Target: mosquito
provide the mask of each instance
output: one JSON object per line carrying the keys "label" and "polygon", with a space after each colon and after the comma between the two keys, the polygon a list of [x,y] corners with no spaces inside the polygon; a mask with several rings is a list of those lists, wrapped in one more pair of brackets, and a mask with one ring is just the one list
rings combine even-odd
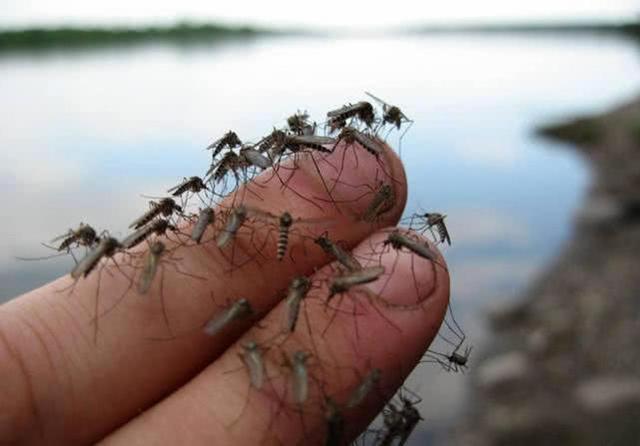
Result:
{"label": "mosquito", "polygon": [[287,309],[287,314],[284,326],[284,333],[293,333],[297,324],[299,317],[301,303],[311,288],[311,279],[301,276],[293,279],[289,287],[287,297],[285,302]]}
{"label": "mosquito", "polygon": [[[282,159],[288,152],[294,155],[293,167],[288,168],[281,165],[277,168],[273,170],[273,176],[277,176],[283,187],[287,188],[301,198],[320,209],[323,209],[316,202],[302,195],[294,189],[290,188],[288,184],[297,169],[297,160],[296,155],[302,152],[307,148],[317,152],[328,154],[332,152],[327,146],[335,144],[335,139],[330,137],[313,135],[289,135],[279,130],[274,130],[271,135],[265,139],[266,143],[261,144],[261,150],[265,150],[269,152],[271,159],[276,160]],[[312,155],[310,158],[327,194],[333,203],[335,204],[329,188],[319,167],[318,162]],[[291,171],[287,179],[283,179],[278,172],[283,168]],[[326,162],[330,164],[328,160],[322,160]]]}
{"label": "mosquito", "polygon": [[391,209],[395,203],[393,187],[387,183],[382,183],[375,193],[371,201],[362,215],[362,220],[369,222],[373,222],[375,219]]}
{"label": "mosquito", "polygon": [[215,214],[212,208],[207,207],[207,208],[201,210],[199,214],[198,218],[193,228],[191,235],[192,240],[199,244],[206,230],[210,225],[214,224],[215,218]]}
{"label": "mosquito", "polygon": [[[341,141],[345,141],[345,146],[342,152],[340,167],[334,181],[331,191],[340,183],[340,179],[344,170],[346,159],[348,153],[347,149],[352,148],[357,169],[359,163],[358,158],[358,152],[360,149],[355,145],[356,143],[369,153],[374,156],[381,170],[386,176],[391,177],[391,176],[381,159],[380,155],[384,153],[386,149],[385,143],[378,138],[374,136],[366,134],[352,127],[348,126],[342,129],[337,138],[335,143],[332,148],[332,153],[336,149]],[[376,170],[376,179],[378,174]]]}
{"label": "mosquito", "polygon": [[[261,390],[265,384],[266,374],[263,358],[263,349],[254,341],[252,340],[242,345],[243,352],[239,356],[249,376],[249,391],[252,387],[257,390]],[[249,403],[249,397],[247,397],[239,414],[233,422],[228,426],[231,427],[239,421],[247,407]]]}
{"label": "mosquito", "polygon": [[337,294],[343,293],[348,291],[355,286],[373,282],[379,279],[381,275],[383,275],[385,271],[385,267],[381,265],[378,266],[362,268],[333,278],[330,283],[328,300],[332,299]]}
{"label": "mosquito", "polygon": [[258,344],[254,341],[250,341],[242,346],[244,350],[242,356],[242,360],[249,372],[250,382],[253,387],[259,390],[262,388],[265,380],[265,369],[262,357],[262,350]]}
{"label": "mosquito", "polygon": [[305,403],[309,397],[309,371],[307,368],[307,362],[312,354],[303,350],[298,350],[291,355],[291,359],[283,352],[284,365],[291,369],[292,378],[293,402],[299,407]]}
{"label": "mosquito", "polygon": [[242,143],[235,132],[230,130],[220,138],[209,145],[206,149],[209,150],[213,150],[212,156],[214,158],[226,147],[232,148],[240,146]]}
{"label": "mosquito", "polygon": [[76,258],[72,249],[76,247],[83,246],[89,249],[93,248],[100,242],[100,238],[92,227],[81,222],[77,229],[69,229],[66,233],[54,238],[50,243],[53,243],[63,239],[62,243],[57,247],[42,243],[42,245],[48,248],[59,252],[66,251],[66,252],[40,257],[31,258],[29,257],[16,257],[17,260],[28,261],[41,260],[45,260],[61,256],[70,254],[76,264],[78,263]]}
{"label": "mosquito", "polygon": [[357,142],[366,150],[373,155],[377,157],[385,152],[385,146],[380,140],[364,133],[350,126],[347,126],[342,129],[337,138],[334,149],[340,141],[345,141],[346,145],[350,146]]}
{"label": "mosquito", "polygon": [[[325,327],[322,333],[324,336],[337,316],[339,307],[342,302],[343,298],[342,294],[350,291],[357,286],[374,282],[380,278],[385,273],[386,269],[382,264],[377,266],[364,267],[357,270],[344,272],[340,275],[332,277],[329,281],[329,294],[325,302],[325,306],[329,306],[329,303],[335,295],[340,294],[338,308],[333,308],[336,310]],[[378,315],[398,331],[401,332],[401,328],[386,316],[374,303],[379,301],[388,306],[388,304],[380,295],[372,293],[369,289],[354,289],[354,292],[359,292],[365,295],[367,299],[371,304],[371,308],[378,313]],[[356,320],[354,326],[356,337],[359,337],[359,328]],[[355,302],[351,313],[354,317],[357,315],[356,311],[357,305]]]}
{"label": "mosquito", "polygon": [[[172,253],[176,248],[170,250],[160,241],[157,240],[150,244],[149,248],[144,254],[142,261],[142,265],[137,288],[138,293],[143,295],[148,293],[156,276],[158,276],[159,286],[158,288],[163,318],[170,335],[170,339],[175,339],[174,335],[166,308],[164,292],[164,279],[165,265],[167,264],[172,267],[175,272],[193,279],[205,281],[206,278],[182,270],[177,262],[182,259],[170,257]],[[119,300],[114,303],[111,307],[100,315],[103,316],[113,310],[126,295],[125,292]]]}
{"label": "mosquito", "polygon": [[[236,238],[238,233],[241,228],[249,218],[258,218],[258,220],[266,220],[267,224],[273,221],[279,222],[280,218],[274,215],[256,208],[242,205],[233,208],[228,212],[226,222],[217,234],[216,241],[218,248],[222,250],[227,246]],[[231,259],[228,259],[234,267],[241,267],[247,263],[255,260],[257,254],[266,258],[263,253],[265,247],[269,239],[270,229],[266,234],[260,246],[256,245],[255,238],[256,231],[252,231],[247,241],[250,244],[255,248],[256,255],[250,255],[240,244],[239,249],[249,256],[247,259],[238,264],[234,263],[236,244],[234,244],[231,253]],[[257,224],[254,224],[253,229],[256,229]]]}
{"label": "mosquito", "polygon": [[[307,277],[303,276],[299,276],[293,278],[288,288],[285,300],[286,312],[282,324],[282,330],[274,335],[267,343],[268,343],[284,335],[285,339],[294,332],[298,324],[300,317],[301,310],[304,311],[308,334],[313,350],[317,357],[317,347],[311,331],[311,325],[306,307],[302,307],[303,303],[312,287],[312,281]],[[290,362],[285,361],[285,365],[291,365]]]}
{"label": "mosquito", "polygon": [[[440,243],[444,243],[446,241],[449,246],[451,245],[451,241],[449,233],[444,220],[447,216],[439,213],[426,213],[415,215],[425,221],[422,228],[418,229],[419,231],[423,231],[426,229],[430,230],[435,239]],[[433,233],[434,226],[437,232],[437,238]]]}
{"label": "mosquito", "polygon": [[239,229],[245,222],[249,215],[249,212],[246,206],[241,205],[231,209],[225,226],[218,235],[216,242],[217,246],[222,249],[228,245],[235,237]]}
{"label": "mosquito", "polygon": [[[311,135],[291,135],[282,130],[274,129],[272,132],[261,140],[257,145],[260,152],[267,153],[269,157],[274,163],[282,158],[289,153],[295,155],[307,148],[324,153],[329,153],[332,151],[324,146],[334,144],[335,139],[323,136]],[[272,179],[275,175],[279,180],[283,187],[288,189],[298,196],[322,211],[322,207],[313,200],[301,194],[293,188],[288,185],[297,168],[297,160],[295,157],[292,168],[279,165],[273,170]],[[331,197],[330,191],[326,183],[315,158],[310,157],[327,193]],[[279,172],[281,168],[292,171],[287,178],[283,178]]]}
{"label": "mosquito", "polygon": [[234,151],[229,151],[221,158],[219,162],[214,162],[205,175],[205,178],[212,179],[214,183],[217,183],[224,179],[228,172],[232,172],[238,181],[237,170],[241,164],[241,161],[238,155]]}
{"label": "mosquito", "polygon": [[253,166],[262,169],[266,169],[271,167],[272,163],[271,159],[263,155],[260,151],[256,149],[251,145],[245,145],[240,149],[239,156],[239,161],[241,165],[246,166]]}
{"label": "mosquito", "polygon": [[256,145],[261,153],[269,152],[272,151],[274,147],[282,147],[286,139],[287,135],[284,131],[274,128],[272,132],[260,140]]}
{"label": "mosquito", "polygon": [[444,326],[457,338],[457,341],[450,339],[442,334],[442,327],[437,336],[453,348],[452,352],[448,354],[443,353],[432,350],[428,350],[426,354],[427,359],[421,362],[435,362],[441,365],[447,371],[451,371],[456,372],[460,371],[464,372],[467,368],[468,359],[473,348],[472,346],[464,348],[464,353],[459,353],[466,340],[466,335],[462,328],[455,318],[451,303],[449,303],[447,310],[447,314],[443,322]]}
{"label": "mosquito", "polygon": [[430,350],[425,355],[428,359],[420,361],[423,363],[430,363],[435,362],[439,364],[448,372],[465,372],[468,368],[468,359],[474,346],[467,346],[464,350],[463,354],[459,353],[463,340],[450,354],[446,354]]}
{"label": "mosquito", "polygon": [[324,146],[326,146],[335,143],[335,139],[327,136],[307,135],[296,135],[292,136],[287,136],[285,146],[294,153],[300,152],[304,148],[310,148],[320,152],[329,153],[332,151]]}
{"label": "mosquito", "polygon": [[149,201],[150,209],[128,226],[131,228],[138,229],[145,225],[157,216],[162,215],[169,218],[174,212],[182,213],[182,207],[176,204],[172,198],[162,198],[159,202]]}
{"label": "mosquito", "polygon": [[[282,358],[282,366],[288,369],[291,381],[290,386],[294,411],[298,413],[305,433],[307,432],[305,425],[304,416],[302,408],[309,398],[309,384],[312,377],[309,372],[308,363],[312,355],[307,351],[299,350],[290,355],[281,350]],[[282,409],[288,406],[286,402],[289,385],[285,385],[283,395],[279,398],[278,406],[269,426],[268,430],[273,424],[272,424],[279,415]]]}
{"label": "mosquito", "polygon": [[[93,271],[103,258],[108,258],[112,259],[115,266],[129,281],[130,287],[132,283],[132,279],[125,273],[120,268],[113,258],[115,254],[123,248],[120,242],[115,238],[105,235],[100,241],[95,248],[88,252],[86,256],[75,265],[70,274],[74,281],[67,289],[73,290],[77,282],[81,277],[85,278]],[[95,312],[95,316],[93,320],[95,324],[94,333],[94,342],[97,342],[98,331],[99,307],[99,296],[102,273],[99,269],[98,274],[94,308]]]}
{"label": "mosquito", "polygon": [[[247,183],[249,180],[249,168],[253,166],[258,167],[263,166],[267,167],[271,165],[271,160],[254,149],[253,146],[245,146],[239,155],[232,151],[226,152],[218,162],[213,162],[205,175],[206,181],[211,181],[215,184],[224,181],[226,186],[226,178],[230,172],[235,180],[235,187],[238,187],[242,182]],[[250,192],[260,198],[258,194],[250,189],[248,183],[245,190]]]}
{"label": "mosquito", "polygon": [[81,277],[87,277],[89,273],[93,270],[102,258],[107,257],[112,257],[122,246],[118,240],[112,237],[106,237],[101,239],[97,246],[92,250],[75,266],[71,272],[71,278],[78,279]]}
{"label": "mosquito", "polygon": [[419,422],[424,420],[419,412],[411,402],[404,401],[401,413],[403,417],[403,424],[399,442],[397,446],[404,446],[414,431]]}
{"label": "mosquito", "polygon": [[345,420],[341,410],[337,404],[329,396],[326,400],[325,419],[327,423],[327,434],[325,440],[325,446],[338,446],[342,444],[343,440],[345,425]]}
{"label": "mosquito", "polygon": [[[389,246],[400,254],[404,248],[416,256],[430,261],[433,273],[433,280],[429,282],[431,286],[430,290],[421,289],[420,282],[416,276],[415,263],[416,260],[412,255],[410,259],[412,276],[417,299],[415,303],[403,305],[393,304],[381,298],[380,300],[388,307],[410,309],[416,309],[437,287],[437,276],[435,266],[436,264],[446,271],[447,269],[445,265],[439,261],[437,253],[424,241],[420,241],[413,238],[397,229],[389,233],[386,239],[382,242],[383,248],[379,253],[380,261],[387,250],[385,248]],[[395,259],[392,266],[387,280],[378,292],[383,295],[386,288],[394,274],[395,270],[400,258],[399,254]]]}
{"label": "mosquito", "polygon": [[95,230],[88,224],[81,223],[77,229],[71,229],[66,233],[55,238],[50,242],[53,243],[59,240],[64,239],[56,250],[61,251],[69,250],[73,244],[80,246],[92,247],[100,241]]}
{"label": "mosquito", "polygon": [[299,112],[299,111],[295,114],[290,116],[287,120],[287,124],[289,129],[293,134],[301,136],[303,135],[308,136],[314,135],[316,130],[316,123],[311,124],[309,121],[309,115],[305,112]]}
{"label": "mosquito", "polygon": [[361,121],[364,122],[367,127],[371,127],[375,120],[375,112],[370,102],[362,101],[355,104],[350,104],[334,110],[329,111],[327,114],[329,127],[330,127],[330,133],[345,126],[348,119],[356,117]]}
{"label": "mosquito", "polygon": [[281,261],[286,253],[289,242],[289,234],[290,228],[294,222],[293,218],[290,213],[285,211],[280,216],[278,219],[279,226],[278,227],[277,259],[277,260]]}
{"label": "mosquito", "polygon": [[203,329],[204,333],[210,336],[218,335],[229,323],[239,320],[247,318],[254,315],[254,311],[249,301],[245,298],[241,298],[236,301],[224,311],[216,315],[206,323]]}
{"label": "mosquito", "polygon": [[404,418],[400,410],[390,401],[382,412],[384,426],[384,430],[377,431],[375,445],[378,446],[392,446],[396,438],[400,436],[404,427]]}
{"label": "mosquito", "polygon": [[203,181],[199,176],[193,176],[188,178],[184,178],[183,182],[167,190],[168,193],[172,193],[173,196],[180,196],[186,192],[198,193],[203,190],[206,190],[207,188]]}
{"label": "mosquito", "polygon": [[267,137],[261,145],[261,150],[269,152],[273,158],[278,158],[283,156],[288,151],[292,153],[296,153],[300,152],[305,148],[310,148],[317,151],[327,153],[332,151],[325,146],[335,143],[335,139],[330,137],[315,135],[289,135],[279,130],[274,130],[271,135]]}
{"label": "mosquito", "polygon": [[421,243],[403,234],[398,230],[394,230],[389,234],[387,238],[383,243],[384,246],[391,245],[394,249],[398,250],[405,248],[417,255],[432,262],[439,264],[437,253],[431,249],[427,243]]}
{"label": "mosquito", "polygon": [[163,219],[157,219],[144,226],[140,227],[121,242],[122,247],[126,249],[133,248],[145,240],[151,235],[154,234],[158,236],[165,234],[167,230],[175,231],[179,230],[167,220]]}
{"label": "mosquito", "polygon": [[165,253],[166,247],[162,242],[156,240],[151,246],[146,254],[143,268],[138,286],[138,292],[145,295],[148,291],[156,274],[161,256]]}
{"label": "mosquito", "polygon": [[409,119],[400,109],[400,108],[394,105],[390,105],[381,99],[368,92],[364,92],[369,96],[381,105],[383,110],[383,115],[382,120],[383,125],[387,123],[392,124],[399,130],[403,123],[408,123],[409,128],[413,123],[414,121]]}
{"label": "mosquito", "polygon": [[374,387],[379,383],[382,373],[380,369],[374,368],[369,372],[358,386],[354,390],[351,394],[347,403],[346,406],[349,410],[361,404]]}
{"label": "mosquito", "polygon": [[316,238],[313,242],[321,247],[324,252],[336,258],[338,262],[352,272],[362,269],[362,266],[357,259],[338,244],[329,239],[327,233],[324,234]]}
{"label": "mosquito", "polygon": [[308,223],[321,221],[325,221],[325,219],[312,219],[294,218],[288,211],[284,211],[281,215],[275,215],[269,212],[252,207],[249,211],[251,215],[268,222],[276,223],[278,228],[277,251],[276,257],[278,261],[283,261],[289,247],[289,240],[292,226],[297,223]]}
{"label": "mosquito", "polygon": [[415,406],[422,400],[412,401],[400,392],[399,397],[401,406],[397,408],[395,403],[389,402],[383,413],[383,420],[386,432],[383,436],[378,436],[379,440],[375,445],[382,446],[391,446],[396,439],[400,439],[396,445],[401,446],[405,444],[415,429],[418,423],[424,419]]}

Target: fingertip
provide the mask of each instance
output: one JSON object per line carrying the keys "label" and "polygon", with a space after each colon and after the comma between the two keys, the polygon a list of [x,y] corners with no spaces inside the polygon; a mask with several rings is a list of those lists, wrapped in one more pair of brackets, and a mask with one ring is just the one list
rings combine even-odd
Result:
{"label": "fingertip", "polygon": [[[324,213],[333,214],[340,220],[346,213],[351,220],[369,224],[372,229],[396,224],[399,220],[406,204],[407,196],[407,184],[405,170],[399,157],[387,143],[383,144],[384,149],[381,154],[374,156],[357,143],[349,144],[342,142],[329,154],[310,152],[304,154],[295,161],[298,167],[288,183],[308,196],[312,196],[322,206]],[[370,219],[365,219],[365,214],[381,188],[386,185],[392,189],[391,197],[383,203]]]}
{"label": "fingertip", "polygon": [[[412,369],[435,337],[445,316],[449,301],[449,275],[443,256],[436,250],[437,261],[426,259],[406,249],[396,249],[385,243],[391,233],[398,229],[388,228],[376,232],[356,247],[353,251],[353,255],[360,259],[365,259],[364,266],[383,265],[385,273],[377,280],[360,288],[367,293],[357,300],[357,304],[366,315],[357,321],[359,333],[372,334],[383,338],[385,342],[372,342],[369,336],[360,336],[352,330],[351,340],[354,354],[366,358],[377,358],[383,362],[382,367],[397,361],[389,358],[398,355],[407,366],[401,369]],[[343,325],[342,330],[354,325],[353,317],[345,312],[336,316],[336,323]],[[409,234],[422,243],[428,243],[426,239],[413,232]]]}

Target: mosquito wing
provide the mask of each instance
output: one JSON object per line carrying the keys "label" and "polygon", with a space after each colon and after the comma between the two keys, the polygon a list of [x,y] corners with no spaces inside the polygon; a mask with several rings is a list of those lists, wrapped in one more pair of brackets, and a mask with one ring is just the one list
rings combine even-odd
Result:
{"label": "mosquito wing", "polygon": [[129,228],[137,229],[144,225],[152,219],[162,211],[161,207],[155,202],[150,202],[151,207],[148,211],[143,214],[129,225]]}
{"label": "mosquito wing", "polygon": [[251,218],[255,218],[266,221],[271,222],[279,222],[279,216],[274,214],[270,212],[256,207],[250,206],[245,205],[244,207],[246,210],[246,216]]}
{"label": "mosquito wing", "polygon": [[333,144],[336,142],[335,138],[328,137],[324,136],[310,135],[297,135],[290,137],[292,141],[299,144],[303,144],[324,145]]}
{"label": "mosquito wing", "polygon": [[213,222],[215,217],[214,210],[210,208],[206,208],[201,210],[197,221],[192,230],[191,239],[200,244],[201,239],[205,232],[207,227]]}
{"label": "mosquito wing", "polygon": [[332,110],[327,113],[327,117],[331,118],[338,117],[343,116],[341,115],[349,114],[349,115],[353,114],[365,106],[366,102],[357,102],[359,103],[346,105],[340,108]]}
{"label": "mosquito wing", "polygon": [[156,274],[160,256],[150,251],[147,254],[145,263],[138,286],[138,292],[141,294],[146,294],[148,291]]}
{"label": "mosquito wing", "polygon": [[323,152],[329,153],[333,150],[325,147],[327,145],[335,145],[336,141],[334,138],[323,136],[318,136],[312,135],[308,136],[304,135],[300,135],[298,136],[292,136],[288,138],[288,141],[294,145],[299,146],[307,147]]}
{"label": "mosquito wing", "polygon": [[440,226],[442,227],[442,231],[443,237],[445,242],[446,241],[449,246],[451,246],[451,239],[448,231],[445,224],[444,223]]}
{"label": "mosquito wing", "polygon": [[109,248],[109,243],[107,243],[108,239],[104,239],[98,246],[91,251],[72,269],[71,274],[72,278],[77,279],[84,275],[86,277],[99,261],[105,254]]}
{"label": "mosquito wing", "polygon": [[247,148],[242,150],[242,155],[253,165],[260,168],[265,169],[271,166],[272,164],[271,160],[267,157],[261,154],[258,150],[251,148]]}
{"label": "mosquito wing", "polygon": [[68,230],[67,232],[61,235],[57,236],[51,240],[50,241],[49,243],[53,243],[66,238],[74,237],[76,235],[75,234],[73,230]]}
{"label": "mosquito wing", "polygon": [[262,353],[260,347],[255,342],[251,341],[246,345],[244,347],[245,351],[243,356],[243,360],[249,371],[251,385],[258,390],[261,389],[264,383],[264,366],[262,358]]}
{"label": "mosquito wing", "polygon": [[122,246],[126,249],[132,248],[140,243],[154,231],[154,225],[146,225],[148,226],[143,226],[138,229],[125,238],[122,242]]}
{"label": "mosquito wing", "polygon": [[172,193],[170,192],[176,191],[184,187],[189,184],[192,180],[192,178],[187,179],[186,177],[181,183],[167,190],[167,193]]}
{"label": "mosquito wing", "polygon": [[378,140],[358,131],[354,131],[354,136],[357,141],[368,150],[376,155],[379,155],[383,153],[385,149],[381,142]]}
{"label": "mosquito wing", "polygon": [[373,99],[380,104],[384,106],[389,107],[389,104],[385,101],[374,95],[368,92],[366,92],[364,93]]}

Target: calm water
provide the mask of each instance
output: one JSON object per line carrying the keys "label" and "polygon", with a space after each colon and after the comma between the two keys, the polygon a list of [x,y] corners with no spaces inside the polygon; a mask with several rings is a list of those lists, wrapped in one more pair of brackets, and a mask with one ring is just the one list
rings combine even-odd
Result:
{"label": "calm water", "polygon": [[[328,108],[362,98],[364,89],[400,105],[416,123],[402,143],[410,184],[409,208],[446,212],[454,243],[447,253],[453,280],[454,306],[468,336],[479,347],[483,339],[482,315],[487,306],[516,295],[570,235],[571,220],[589,181],[588,168],[577,155],[532,136],[533,126],[575,113],[601,111],[640,90],[640,49],[627,41],[599,37],[451,36],[321,39],[298,38],[268,39],[189,48],[155,46],[85,52],[0,56],[0,190],[2,218],[0,222],[0,299],[5,300],[67,272],[70,261],[19,262],[13,256],[39,256],[48,252],[38,244],[82,221],[99,224],[122,237],[131,218],[147,206],[140,194],[158,195],[182,177],[203,172],[209,160],[202,147],[231,127],[247,139],[259,137],[297,109],[306,109],[319,120]],[[421,408],[428,428],[438,430],[453,423],[463,407],[464,379],[426,366],[416,373],[411,384],[426,399]]]}

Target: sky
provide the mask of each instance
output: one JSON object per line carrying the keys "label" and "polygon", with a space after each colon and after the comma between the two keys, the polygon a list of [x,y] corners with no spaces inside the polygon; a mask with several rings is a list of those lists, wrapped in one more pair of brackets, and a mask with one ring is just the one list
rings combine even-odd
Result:
{"label": "sky", "polygon": [[368,1],[323,0],[319,2],[305,2],[298,0],[234,0],[230,1],[200,0],[114,0],[104,1],[70,0],[0,0],[0,28],[42,25],[79,24],[102,24],[171,23],[179,20],[214,21],[272,26],[307,26],[315,28],[340,27],[364,28],[386,26],[433,24],[458,24],[471,23],[579,21],[597,20],[616,21],[637,17],[640,12],[640,0],[545,0],[525,1],[503,0],[414,0]]}

